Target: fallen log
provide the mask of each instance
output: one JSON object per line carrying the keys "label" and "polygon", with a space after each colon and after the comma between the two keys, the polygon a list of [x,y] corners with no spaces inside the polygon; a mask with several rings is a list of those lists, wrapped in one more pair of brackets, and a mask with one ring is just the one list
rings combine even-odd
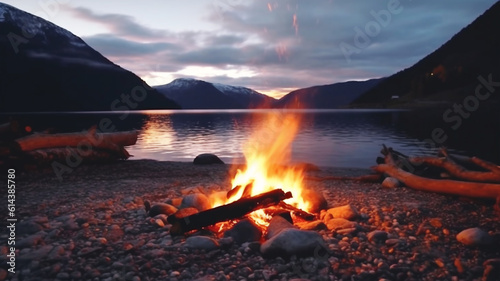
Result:
{"label": "fallen log", "polygon": [[380,164],[372,168],[375,172],[386,174],[397,179],[402,182],[408,187],[418,190],[440,193],[450,194],[475,198],[490,199],[496,200],[500,195],[500,184],[487,183],[469,182],[453,180],[439,179],[432,179],[418,176],[397,167],[392,156],[392,149],[388,148],[384,148],[383,154],[385,155],[385,160],[386,164]]}
{"label": "fallen log", "polygon": [[170,230],[170,235],[180,235],[190,231],[200,229],[217,223],[240,218],[254,211],[276,205],[284,200],[293,197],[290,192],[285,193],[282,189],[277,189],[251,197],[242,198],[234,202],[181,218],[177,217],[175,214],[168,217],[167,220],[172,226]]}
{"label": "fallen log", "polygon": [[28,151],[45,148],[66,147],[76,147],[84,149],[93,148],[100,148],[123,153],[123,146],[135,145],[139,133],[136,131],[106,133],[97,133],[92,129],[85,133],[69,133],[47,134],[39,134],[41,133],[34,134],[21,138],[15,140],[22,151]]}

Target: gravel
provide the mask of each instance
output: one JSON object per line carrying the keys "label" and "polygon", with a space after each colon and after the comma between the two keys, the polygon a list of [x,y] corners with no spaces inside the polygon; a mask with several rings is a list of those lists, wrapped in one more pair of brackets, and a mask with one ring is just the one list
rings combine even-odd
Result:
{"label": "gravel", "polygon": [[[204,229],[192,237],[210,237],[192,239],[186,247],[186,236],[171,237],[165,213],[151,218],[145,211],[144,202],[169,203],[186,194],[201,191],[208,193],[229,189],[232,171],[229,165],[194,165],[190,163],[129,160],[117,163],[81,166],[64,175],[61,182],[50,169],[35,171],[18,171],[16,185],[16,214],[19,221],[16,236],[16,274],[8,273],[6,259],[8,234],[4,231],[0,233],[0,280],[258,280],[482,280],[495,280],[500,266],[500,219],[493,209],[493,203],[417,191],[402,187],[382,188],[381,184],[332,181],[305,181],[308,187],[324,194],[330,208],[350,205],[359,214],[349,220],[333,218],[324,212],[320,221],[314,223],[328,250],[304,256],[285,256],[269,257],[261,255],[259,242],[235,243],[231,237],[222,238]],[[469,228],[480,228],[493,242],[487,245],[468,246],[456,240],[457,234]],[[323,168],[319,171],[308,171],[307,175],[316,177],[331,176],[354,176],[368,173],[368,170],[332,168]],[[7,201],[5,192],[2,196],[3,203]]]}

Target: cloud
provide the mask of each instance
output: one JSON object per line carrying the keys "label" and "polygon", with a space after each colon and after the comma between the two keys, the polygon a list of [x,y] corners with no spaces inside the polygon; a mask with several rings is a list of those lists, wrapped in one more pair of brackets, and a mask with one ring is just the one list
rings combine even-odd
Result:
{"label": "cloud", "polygon": [[242,36],[234,35],[225,34],[227,35],[216,35],[214,36],[212,35],[205,39],[204,45],[211,46],[237,46],[244,43],[247,39]]}
{"label": "cloud", "polygon": [[97,22],[108,28],[110,32],[117,36],[124,36],[128,38],[133,38],[141,40],[154,40],[169,35],[165,30],[154,29],[146,27],[137,23],[133,16],[118,14],[98,14],[89,9],[81,7],[75,8],[68,8],[76,17],[93,22]]}
{"label": "cloud", "polygon": [[[274,0],[269,2],[232,0],[213,0],[208,4],[204,18],[209,23],[216,26],[216,30],[197,29],[175,32],[168,30],[147,27],[138,23],[133,16],[118,14],[99,14],[87,8],[70,8],[76,17],[103,25],[108,30],[102,34],[83,38],[92,46],[115,62],[143,77],[155,72],[174,78],[186,76],[186,69],[216,68],[222,71],[245,69],[255,74],[236,78],[217,74],[210,77],[210,82],[226,83],[264,90],[296,88],[352,80],[361,80],[390,75],[415,63],[436,49],[494,4],[494,0],[469,1],[465,0],[423,2],[407,0],[395,0],[359,2],[326,0],[305,3],[297,0]],[[353,46],[352,53],[346,53],[345,45]],[[364,36],[366,42],[359,44],[359,36]]]}
{"label": "cloud", "polygon": [[168,51],[177,51],[181,48],[173,43],[161,42],[145,43],[124,39],[111,34],[100,34],[98,35],[83,38],[89,45],[103,53],[105,55],[111,57],[133,56],[148,55],[155,55],[161,52]]}
{"label": "cloud", "polygon": [[[239,61],[255,62],[261,66],[282,64],[281,74],[293,75],[299,70],[308,70],[301,73],[311,81],[321,80],[332,83],[346,77],[338,70],[347,71],[352,75],[350,79],[362,79],[369,75],[376,77],[389,75],[413,64],[440,46],[492,5],[495,1],[483,0],[472,3],[465,1],[435,1],[431,3],[421,3],[417,1],[390,1],[356,3],[345,1],[319,1],[309,4],[291,0],[270,2],[271,9],[265,2],[256,2],[234,5],[234,9],[227,9],[222,13],[211,13],[208,19],[220,25],[221,29],[238,34],[256,37],[261,41],[259,50],[266,60],[253,60],[240,54]],[[268,60],[269,55],[267,46],[277,46],[281,43],[286,46],[287,54],[285,61]],[[356,47],[356,52],[347,57],[345,51],[339,46],[343,43]],[[359,30],[368,41],[364,45],[356,44],[356,37]],[[294,16],[299,29],[294,28]],[[381,19],[382,14],[387,17]]]}

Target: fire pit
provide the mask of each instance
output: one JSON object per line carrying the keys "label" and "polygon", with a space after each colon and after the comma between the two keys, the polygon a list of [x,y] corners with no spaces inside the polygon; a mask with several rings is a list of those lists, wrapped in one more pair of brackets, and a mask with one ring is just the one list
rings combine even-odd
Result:
{"label": "fire pit", "polygon": [[[301,225],[306,229],[316,229],[327,228],[320,220],[320,210],[327,208],[327,203],[322,194],[304,186],[304,165],[286,165],[290,160],[292,142],[299,128],[301,121],[298,114],[273,112],[256,118],[266,118],[261,127],[252,134],[243,149],[246,161],[244,166],[235,166],[230,188],[226,191],[207,194],[197,193],[171,201],[172,205],[164,205],[146,206],[148,213],[153,216],[163,214],[168,216],[167,223],[171,224],[170,235],[190,235],[200,230],[208,230],[218,237],[229,237],[239,243],[256,241],[263,242],[262,252],[272,254],[311,254],[320,248],[327,249],[318,233],[298,229],[297,225]],[[276,249],[268,250],[270,244],[276,244],[276,240],[283,244]],[[295,249],[286,244],[297,242]]]}

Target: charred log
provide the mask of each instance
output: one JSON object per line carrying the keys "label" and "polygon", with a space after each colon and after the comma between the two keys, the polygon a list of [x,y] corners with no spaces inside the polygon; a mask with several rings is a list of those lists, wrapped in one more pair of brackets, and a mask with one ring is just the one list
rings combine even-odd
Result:
{"label": "charred log", "polygon": [[278,189],[255,196],[240,199],[232,203],[214,208],[195,214],[180,218],[173,215],[168,217],[168,222],[173,225],[170,230],[171,235],[179,235],[194,230],[200,229],[217,223],[240,218],[256,210],[265,208],[279,204],[281,201],[293,197],[290,192],[285,193],[282,189]]}

